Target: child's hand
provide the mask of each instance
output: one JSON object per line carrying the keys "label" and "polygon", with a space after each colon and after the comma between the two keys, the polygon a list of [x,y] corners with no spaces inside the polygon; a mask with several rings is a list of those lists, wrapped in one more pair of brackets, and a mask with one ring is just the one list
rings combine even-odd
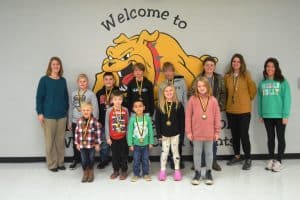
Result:
{"label": "child's hand", "polygon": [[68,123],[68,130],[72,131],[72,123],[70,123],[72,122]]}
{"label": "child's hand", "polygon": [[132,146],[129,147],[130,151],[134,151],[134,147]]}
{"label": "child's hand", "polygon": [[288,123],[288,119],[287,118],[283,118],[282,120],[282,124],[286,125]]}
{"label": "child's hand", "polygon": [[107,139],[107,144],[111,146],[112,142],[111,139]]}
{"label": "child's hand", "polygon": [[96,147],[95,148],[98,153],[100,150],[100,145],[98,144],[94,146]]}
{"label": "child's hand", "polygon": [[264,123],[264,122],[263,118],[259,118],[259,122]]}
{"label": "child's hand", "polygon": [[79,152],[80,150],[80,145],[78,144],[77,143],[76,147]]}
{"label": "child's hand", "polygon": [[218,141],[219,137],[219,135],[215,135],[214,137],[214,141]]}
{"label": "child's hand", "polygon": [[192,135],[187,135],[187,137],[191,142],[192,140]]}
{"label": "child's hand", "polygon": [[153,147],[153,145],[151,144],[149,144],[149,149],[152,149]]}
{"label": "child's hand", "polygon": [[38,120],[43,126],[44,122],[44,115],[43,114],[39,114],[38,116]]}

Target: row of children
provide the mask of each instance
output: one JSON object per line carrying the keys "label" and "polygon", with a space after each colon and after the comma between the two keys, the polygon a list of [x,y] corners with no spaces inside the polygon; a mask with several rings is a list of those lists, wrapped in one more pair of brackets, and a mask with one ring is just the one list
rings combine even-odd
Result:
{"label": "row of children", "polygon": [[[226,164],[232,165],[241,163],[240,146],[241,141],[245,155],[243,169],[250,169],[251,165],[250,151],[251,147],[248,132],[251,115],[251,101],[255,98],[256,88],[241,54],[235,54],[231,60],[230,70],[226,73],[224,78],[215,72],[216,59],[212,57],[205,58],[204,64],[204,71],[194,81],[191,96],[187,103],[187,90],[183,76],[175,76],[174,66],[170,63],[164,63],[163,69],[166,79],[159,87],[159,102],[154,116],[154,109],[153,84],[143,75],[145,68],[140,62],[134,65],[133,73],[135,77],[128,85],[127,96],[123,103],[123,95],[114,84],[114,77],[112,73],[106,73],[103,78],[104,86],[95,96],[93,92],[87,89],[88,81],[86,75],[79,75],[78,80],[79,89],[72,93],[71,105],[69,117],[69,125],[75,136],[74,161],[70,167],[75,167],[81,158],[82,165],[84,169],[83,181],[93,181],[93,162],[95,151],[100,149],[101,142],[100,163],[99,168],[104,167],[108,162],[109,145],[111,147],[112,155],[113,172],[111,178],[127,179],[127,166],[128,148],[133,151],[134,163],[134,175],[131,180],[135,182],[140,175],[140,166],[142,162],[142,175],[147,180],[151,180],[149,173],[149,149],[153,143],[152,117],[154,117],[157,134],[162,143],[161,168],[159,175],[159,180],[166,180],[166,164],[170,147],[172,151],[174,164],[174,180],[181,180],[182,176],[179,169],[184,166],[180,159],[184,135],[193,143],[193,153],[195,173],[192,183],[198,185],[201,177],[201,166],[206,165],[205,179],[207,184],[213,184],[211,169],[222,170],[216,161],[216,144],[220,131],[220,111],[226,110],[227,116],[232,133],[235,157]],[[68,109],[68,98],[65,80],[62,76],[62,65],[59,58],[55,57],[50,60],[47,73],[40,81],[37,94],[37,109],[38,117],[44,128],[48,168],[53,171],[65,168],[63,164],[63,153],[60,148],[64,149],[59,140],[63,137],[62,126],[66,119],[66,113]],[[264,78],[259,87],[259,115],[266,126],[270,159],[267,165],[267,169],[280,172],[281,162],[285,147],[284,132],[290,108],[290,96],[289,85],[282,75],[277,59],[271,58],[265,62],[264,71]],[[278,139],[278,157],[274,157],[275,139],[275,127]],[[93,149],[89,154],[86,149]]]}

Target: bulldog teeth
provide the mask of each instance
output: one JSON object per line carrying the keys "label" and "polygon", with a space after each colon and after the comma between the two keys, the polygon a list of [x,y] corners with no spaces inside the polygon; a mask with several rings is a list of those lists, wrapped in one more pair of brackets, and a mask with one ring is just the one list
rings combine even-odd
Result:
{"label": "bulldog teeth", "polygon": [[119,77],[123,77],[121,71],[118,72]]}

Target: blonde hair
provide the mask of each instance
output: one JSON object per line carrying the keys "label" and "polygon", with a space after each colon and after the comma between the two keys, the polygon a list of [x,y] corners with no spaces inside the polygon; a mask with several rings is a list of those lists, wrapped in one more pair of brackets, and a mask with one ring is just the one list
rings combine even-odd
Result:
{"label": "blonde hair", "polygon": [[200,81],[204,83],[204,87],[205,86],[207,90],[207,93],[210,97],[212,94],[212,89],[209,83],[209,81],[206,77],[202,76],[198,76],[193,83],[192,90],[193,88],[193,94],[194,96],[198,96],[199,95],[198,88],[198,82],[200,82]]}
{"label": "blonde hair", "polygon": [[91,102],[82,102],[80,107],[81,109],[89,107],[89,109],[90,107],[92,111],[93,110],[93,106]]}
{"label": "blonde hair", "polygon": [[175,87],[172,85],[168,84],[165,86],[164,87],[162,91],[163,91],[162,94],[164,94],[160,96],[158,105],[161,111],[165,114],[166,112],[165,106],[166,102],[166,97],[165,99],[164,93],[167,87],[171,87],[174,92],[172,100],[172,102],[175,102],[176,108],[177,109],[179,102],[179,100],[178,100]]}
{"label": "blonde hair", "polygon": [[77,83],[80,79],[84,79],[88,81],[87,82],[89,81],[88,76],[86,74],[82,73],[80,74],[79,74],[77,78]]}

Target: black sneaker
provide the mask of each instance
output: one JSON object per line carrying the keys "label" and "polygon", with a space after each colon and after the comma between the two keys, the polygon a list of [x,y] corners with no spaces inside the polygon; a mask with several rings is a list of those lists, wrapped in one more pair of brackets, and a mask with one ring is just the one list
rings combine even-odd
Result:
{"label": "black sneaker", "polygon": [[58,172],[58,168],[53,168],[48,170],[52,171],[50,172]]}
{"label": "black sneaker", "polygon": [[199,185],[200,184],[201,172],[197,171],[195,171],[195,173],[194,177],[191,182],[192,185]]}
{"label": "black sneaker", "polygon": [[98,165],[97,166],[98,169],[103,169],[107,166],[109,162],[107,161],[100,161]]}
{"label": "black sneaker", "polygon": [[212,177],[211,170],[207,170],[206,172],[205,179],[205,184],[210,185],[214,184],[213,183],[213,178]]}
{"label": "black sneaker", "polygon": [[231,166],[239,164],[241,164],[243,160],[240,158],[238,158],[234,157],[234,158],[227,162],[227,165]]}
{"label": "black sneaker", "polygon": [[243,165],[242,169],[245,170],[250,170],[251,168],[252,163],[251,159],[246,159]]}
{"label": "black sneaker", "polygon": [[222,170],[220,166],[215,159],[213,162],[212,169],[216,171],[221,171]]}
{"label": "black sneaker", "polygon": [[58,170],[66,170],[66,167],[64,165],[62,166],[57,167]]}
{"label": "black sneaker", "polygon": [[74,161],[70,164],[69,168],[72,170],[76,169],[76,167],[78,163],[77,161],[73,160]]}

